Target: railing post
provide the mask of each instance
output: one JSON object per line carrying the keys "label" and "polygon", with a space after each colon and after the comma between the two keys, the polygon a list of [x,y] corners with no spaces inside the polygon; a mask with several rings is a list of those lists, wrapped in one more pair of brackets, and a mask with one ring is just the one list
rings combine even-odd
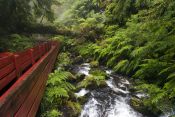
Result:
{"label": "railing post", "polygon": [[19,55],[15,54],[14,55],[14,62],[16,70],[17,77],[19,78],[21,74],[20,71],[20,67],[18,63],[18,59]]}
{"label": "railing post", "polygon": [[42,47],[43,46],[39,45],[39,53],[40,59],[42,56]]}
{"label": "railing post", "polygon": [[35,63],[33,52],[35,50],[31,49],[29,51],[31,59],[32,65],[36,64]]}

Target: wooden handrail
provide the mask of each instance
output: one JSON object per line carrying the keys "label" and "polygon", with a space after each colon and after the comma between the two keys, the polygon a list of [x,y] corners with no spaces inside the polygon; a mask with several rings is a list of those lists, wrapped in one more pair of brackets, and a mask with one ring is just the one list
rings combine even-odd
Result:
{"label": "wooden handrail", "polygon": [[[4,117],[25,117],[29,115],[33,115],[29,117],[34,116],[37,110],[36,106],[36,104],[38,108],[44,90],[48,74],[49,73],[50,73],[53,67],[59,48],[59,42],[51,41],[50,42],[46,42],[32,48],[30,48],[22,52],[12,53],[0,53],[0,115]],[[41,94],[38,97],[37,94]]]}

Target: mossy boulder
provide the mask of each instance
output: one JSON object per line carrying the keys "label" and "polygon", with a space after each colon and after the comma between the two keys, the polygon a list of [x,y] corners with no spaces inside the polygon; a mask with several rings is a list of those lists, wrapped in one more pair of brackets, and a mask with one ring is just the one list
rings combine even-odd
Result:
{"label": "mossy boulder", "polygon": [[62,113],[61,117],[77,117],[81,112],[81,108],[82,108],[80,103],[73,101],[69,100],[65,102],[64,105],[59,108],[59,111],[60,109]]}
{"label": "mossy boulder", "polygon": [[66,105],[69,109],[70,110],[66,112],[69,113],[69,117],[77,117],[81,112],[81,110],[82,108],[80,103],[71,101],[67,101]]}
{"label": "mossy boulder", "polygon": [[131,99],[131,106],[133,106],[135,110],[141,111],[142,109],[143,111],[143,106],[144,106],[142,101],[139,99],[134,97],[132,98]]}
{"label": "mossy boulder", "polygon": [[81,96],[83,97],[78,97],[77,100],[81,105],[84,105],[88,100],[88,96]]}
{"label": "mossy boulder", "polygon": [[99,62],[97,61],[91,61],[90,64],[91,67],[95,68],[99,66]]}
{"label": "mossy boulder", "polygon": [[158,115],[159,112],[154,112],[154,111],[149,109],[149,107],[144,104],[143,100],[135,97],[132,97],[130,101],[131,106],[136,110],[141,113],[148,116],[153,116],[153,117],[157,115]]}
{"label": "mossy boulder", "polygon": [[91,69],[90,74],[94,75],[95,76],[104,76],[106,79],[107,75],[106,72],[103,71],[98,69]]}
{"label": "mossy boulder", "polygon": [[73,60],[73,64],[76,64],[83,63],[83,57],[82,56],[78,56]]}
{"label": "mossy boulder", "polygon": [[78,73],[74,76],[76,77],[76,82],[78,82],[82,81],[85,77],[86,75],[82,73]]}
{"label": "mossy boulder", "polygon": [[84,80],[83,80],[77,84],[78,89],[79,88],[83,88],[94,89],[99,87],[103,87],[107,85],[105,81],[106,77],[105,75],[99,74],[90,74],[90,75],[85,77]]}

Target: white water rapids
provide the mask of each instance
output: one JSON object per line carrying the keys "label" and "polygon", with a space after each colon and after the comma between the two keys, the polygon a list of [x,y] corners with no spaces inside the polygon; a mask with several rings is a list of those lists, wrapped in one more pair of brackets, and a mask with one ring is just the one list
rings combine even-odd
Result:
{"label": "white water rapids", "polygon": [[[86,104],[85,105],[82,112],[81,113],[80,117],[142,117],[142,115],[134,110],[130,105],[129,102],[130,97],[129,96],[128,86],[129,84],[128,80],[124,79],[120,79],[122,80],[116,85],[115,85],[113,77],[110,77],[110,79],[106,81],[108,88],[107,90],[104,89],[96,91],[92,91],[91,94],[90,98]],[[110,75],[111,73],[111,71],[106,71],[106,73]]]}
{"label": "white water rapids", "polygon": [[[108,73],[109,79],[105,82],[107,83],[107,87],[101,88],[90,91],[84,88],[79,91],[80,92],[74,93],[79,97],[86,95],[88,93],[90,93],[90,95],[87,102],[85,104],[81,113],[79,117],[147,117],[138,112],[133,109],[130,105],[131,94],[128,88],[129,88],[130,82],[125,78],[121,76],[116,76],[116,77],[112,75],[111,76],[112,72],[111,70],[106,70],[107,75]],[[90,67],[91,66],[87,63],[80,65],[77,72],[87,75],[89,75]],[[140,93],[136,94],[137,97],[144,97],[148,95]],[[165,116],[160,116],[163,117],[168,117],[168,115],[163,115]],[[117,82],[116,80],[117,78]]]}

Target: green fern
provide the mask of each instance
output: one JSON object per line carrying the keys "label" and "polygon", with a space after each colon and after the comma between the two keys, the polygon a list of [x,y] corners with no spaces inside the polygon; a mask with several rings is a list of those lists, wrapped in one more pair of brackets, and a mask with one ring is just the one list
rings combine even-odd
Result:
{"label": "green fern", "polygon": [[69,96],[67,90],[63,89],[65,88],[57,87],[51,87],[53,88],[49,88],[47,91],[47,95],[48,97],[52,97],[53,99],[57,99],[63,97],[64,97],[68,98]]}
{"label": "green fern", "polygon": [[56,108],[58,108],[58,106],[63,104],[69,97],[69,92],[75,89],[75,86],[74,86],[70,83],[67,81],[71,78],[75,78],[74,77],[70,72],[55,70],[54,72],[49,75],[49,78],[47,84],[47,88],[45,92],[45,94],[43,98],[42,105],[44,107],[44,111],[49,111],[48,113],[46,112],[46,115],[53,113],[49,110],[51,109]]}
{"label": "green fern", "polygon": [[96,70],[91,73],[93,74],[89,74],[91,75],[85,77],[85,79],[78,84],[78,87],[82,87],[86,88],[90,86],[103,86],[107,83],[105,82],[106,76],[106,74],[104,72],[97,70]]}
{"label": "green fern", "polygon": [[136,87],[137,89],[142,91],[148,94],[149,96],[149,98],[144,98],[144,104],[147,106],[152,108],[152,106],[155,106],[157,110],[161,110],[162,112],[166,112],[170,110],[173,106],[172,102],[173,101],[169,100],[168,93],[166,90],[162,89],[161,89],[155,85],[151,84],[142,84],[144,85],[140,85]]}
{"label": "green fern", "polygon": [[175,84],[174,86],[175,82],[175,73],[171,73],[168,77],[168,81],[169,80],[165,85],[165,88],[171,91],[173,89],[175,89]]}
{"label": "green fern", "polygon": [[73,110],[74,116],[78,116],[79,113],[81,113],[82,108],[80,104],[76,102],[68,101],[67,104],[67,106]]}
{"label": "green fern", "polygon": [[129,64],[129,61],[127,60],[121,60],[114,68],[115,71],[119,71],[122,72],[126,71],[127,68]]}
{"label": "green fern", "polygon": [[50,110],[41,115],[41,117],[58,117],[62,115],[63,114],[59,111],[55,109],[51,109],[53,110]]}
{"label": "green fern", "polygon": [[74,76],[69,72],[63,71],[55,70],[53,74],[52,72],[49,76],[49,79],[47,83],[47,85],[50,85],[55,86],[59,84],[62,84],[62,82],[66,82],[65,81],[76,77]]}
{"label": "green fern", "polygon": [[[167,67],[167,63],[166,62],[162,62],[158,60],[154,59],[146,59],[143,61],[144,63],[140,65],[140,69],[135,73],[134,77],[141,78],[149,81],[150,79],[147,78],[151,78],[151,76],[154,76],[154,78],[157,78],[160,71]],[[156,80],[152,78],[151,80]]]}

